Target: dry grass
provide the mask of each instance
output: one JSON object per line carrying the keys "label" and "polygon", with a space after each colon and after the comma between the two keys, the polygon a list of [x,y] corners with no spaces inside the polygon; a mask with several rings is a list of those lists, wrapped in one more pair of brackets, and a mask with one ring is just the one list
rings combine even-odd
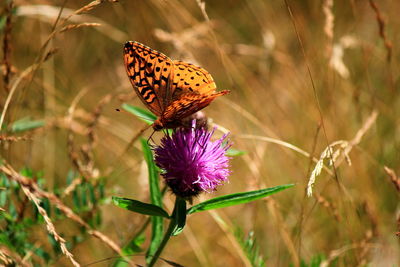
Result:
{"label": "dry grass", "polygon": [[[14,0],[13,5],[19,9],[11,16],[5,4],[0,5],[11,22],[2,32],[2,77],[0,81],[0,125],[7,130],[13,122],[25,116],[47,120],[44,128],[21,134],[2,133],[0,137],[1,155],[9,163],[0,170],[19,182],[15,171],[27,165],[36,170],[44,170],[49,189],[54,185],[64,186],[60,198],[49,192],[30,190],[37,198],[47,198],[69,218],[68,222],[53,222],[54,228],[68,234],[69,227],[82,226],[95,238],[74,248],[73,259],[80,263],[90,263],[117,255],[145,222],[145,217],[122,211],[107,203],[102,206],[103,221],[101,229],[93,229],[69,207],[68,198],[75,187],[85,180],[95,181],[100,177],[107,177],[107,196],[116,195],[148,201],[147,173],[137,139],[139,135],[150,136],[151,131],[143,130],[142,122],[124,113],[114,111],[124,102],[144,107],[134,95],[123,66],[122,49],[124,41],[137,40],[176,59],[186,60],[204,67],[212,74],[219,88],[232,90],[230,94],[212,103],[205,111],[221,131],[230,131],[235,148],[247,151],[246,155],[233,158],[230,182],[215,193],[201,198],[295,182],[295,187],[282,192],[268,200],[190,216],[187,229],[180,236],[172,238],[162,257],[187,266],[250,266],[232,233],[232,228],[238,224],[245,232],[253,230],[269,266],[298,266],[318,255],[326,255],[321,266],[363,266],[396,266],[400,257],[399,236],[400,229],[399,202],[400,143],[399,52],[396,48],[400,34],[399,2],[393,1],[264,1],[260,0],[210,1],[157,0],[141,1],[66,1],[64,8],[43,0]],[[0,246],[0,259],[26,263],[14,253]],[[68,188],[65,184],[67,173],[73,168],[81,175]],[[307,197],[307,185],[313,185],[313,198]],[[65,256],[58,264],[67,266],[71,264]],[[318,177],[317,182],[308,184],[309,177]],[[142,264],[144,258],[138,255],[134,261]],[[161,135],[157,133],[154,137],[156,143]],[[351,164],[341,164],[351,158]],[[37,240],[42,245],[47,240]]]}

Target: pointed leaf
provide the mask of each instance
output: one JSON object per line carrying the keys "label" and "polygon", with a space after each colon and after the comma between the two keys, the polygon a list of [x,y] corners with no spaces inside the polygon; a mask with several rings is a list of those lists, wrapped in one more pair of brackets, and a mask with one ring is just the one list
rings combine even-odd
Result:
{"label": "pointed leaf", "polygon": [[141,120],[149,124],[152,124],[157,118],[157,116],[156,116],[152,113],[151,112],[141,108],[124,103],[122,106],[122,108],[130,113],[131,113],[137,117]]}
{"label": "pointed leaf", "polygon": [[129,243],[128,245],[123,248],[123,254],[126,255],[130,255],[141,252],[142,250],[141,246],[145,241],[146,239],[144,234],[138,236]]}
{"label": "pointed leaf", "polygon": [[122,198],[113,196],[112,199],[114,204],[119,207],[135,212],[146,215],[157,216],[166,217],[164,218],[169,218],[169,216],[167,212],[163,209],[158,206],[146,203],[136,200],[126,198]]}
{"label": "pointed leaf", "polygon": [[114,267],[130,267],[131,265],[129,262],[133,255],[137,254],[143,251],[141,247],[145,240],[145,235],[141,234],[141,235],[136,236],[136,238],[132,239],[127,245],[123,247],[122,251],[122,255],[125,257],[117,258],[116,261],[111,265]]}
{"label": "pointed leaf", "polygon": [[247,151],[240,150],[232,148],[229,148],[226,152],[226,154],[225,152],[226,156],[239,156],[243,155],[247,153]]}
{"label": "pointed leaf", "polygon": [[[142,148],[145,159],[148,167],[149,177],[150,196],[152,204],[157,206],[162,207],[162,195],[159,186],[159,180],[158,171],[154,162],[152,152],[146,140],[141,139]],[[149,263],[160,244],[162,240],[163,230],[163,222],[162,217],[155,216],[151,217],[152,229],[152,233],[150,245],[146,254],[146,262]]]}
{"label": "pointed leaf", "polygon": [[188,209],[187,213],[190,214],[197,212],[208,210],[246,203],[265,197],[283,190],[290,187],[294,186],[294,184],[289,184],[287,185],[283,185],[254,191],[244,192],[226,195],[218,197],[205,201],[194,206]]}
{"label": "pointed leaf", "polygon": [[175,236],[181,233],[182,232],[186,222],[186,202],[185,200],[181,198],[177,198],[176,202],[177,201],[175,213],[173,214],[174,218],[176,224],[174,229],[171,235],[174,236]]}
{"label": "pointed leaf", "polygon": [[14,132],[20,132],[29,130],[41,127],[45,125],[45,124],[44,120],[32,120],[28,117],[26,117],[14,122],[11,127],[11,131]]}
{"label": "pointed leaf", "polygon": [[145,139],[141,139],[142,148],[145,160],[147,164],[149,176],[149,184],[150,188],[151,200],[152,204],[162,207],[162,195],[159,186],[159,180],[158,169],[155,164],[153,159],[153,155],[151,150],[146,140]]}

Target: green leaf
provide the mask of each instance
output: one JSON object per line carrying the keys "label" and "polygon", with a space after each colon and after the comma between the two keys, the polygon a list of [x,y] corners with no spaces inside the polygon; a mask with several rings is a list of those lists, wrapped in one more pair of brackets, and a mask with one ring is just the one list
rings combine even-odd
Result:
{"label": "green leaf", "polygon": [[130,113],[131,113],[137,117],[141,120],[149,124],[152,124],[157,118],[157,116],[156,116],[152,113],[151,112],[141,108],[124,103],[122,106],[122,108]]}
{"label": "green leaf", "polygon": [[79,191],[77,187],[73,192],[72,194],[72,198],[74,206],[74,209],[78,211],[80,210],[81,206],[80,198],[79,193]]}
{"label": "green leaf", "polygon": [[186,201],[183,199],[179,197],[177,197],[177,202],[175,211],[173,215],[176,224],[174,229],[171,235],[174,236],[175,236],[181,233],[182,232],[186,222]]}
{"label": "green leaf", "polygon": [[[129,243],[123,247],[123,255],[127,255],[123,258],[117,259],[113,266],[116,267],[128,267],[129,265],[125,259],[129,259],[134,255],[138,253],[129,249],[130,245],[135,246],[136,243],[136,246],[140,247],[144,241],[144,239],[142,242],[142,237],[144,238],[145,237],[144,233],[150,224],[151,218],[150,218],[146,220]],[[167,187],[165,186],[161,192],[163,197],[167,190]],[[142,249],[139,251],[137,252],[142,252]]]}
{"label": "green leaf", "polygon": [[119,207],[135,212],[146,215],[157,216],[166,217],[164,218],[169,218],[168,214],[165,210],[158,206],[151,204],[146,203],[131,199],[126,198],[122,198],[113,196],[112,199],[114,204]]}
{"label": "green leaf", "polygon": [[20,132],[30,130],[44,126],[45,124],[44,120],[32,120],[28,117],[26,117],[14,122],[11,127],[11,131],[14,132]]}
{"label": "green leaf", "polygon": [[87,191],[87,183],[82,183],[82,184],[78,186],[79,190],[80,190],[81,202],[82,205],[84,209],[87,208],[88,204]]}
{"label": "green leaf", "polygon": [[41,201],[40,205],[41,205],[44,210],[45,210],[49,217],[50,217],[52,213],[51,208],[50,202],[49,199],[45,198],[44,197]]}
{"label": "green leaf", "polygon": [[51,260],[50,254],[49,254],[44,250],[41,248],[35,247],[33,251],[35,255],[39,256],[41,258],[47,262]]}
{"label": "green leaf", "polygon": [[5,16],[1,16],[0,19],[0,31],[3,30],[4,27],[6,23],[6,20],[7,16],[3,15]]}
{"label": "green leaf", "polygon": [[101,181],[98,186],[99,195],[100,199],[104,199],[105,197],[105,183],[102,181]]}
{"label": "green leaf", "polygon": [[233,148],[229,148],[226,152],[226,154],[225,152],[226,156],[239,156],[243,155],[247,153],[247,151],[239,150]]}
{"label": "green leaf", "polygon": [[133,239],[133,240],[122,249],[122,255],[126,257],[118,258],[116,261],[112,266],[115,267],[129,267],[130,265],[128,261],[132,256],[141,252],[142,252],[142,248],[141,247],[145,240],[145,235],[142,234]]}
{"label": "green leaf", "polygon": [[[154,162],[152,152],[146,140],[141,139],[142,148],[145,160],[147,164],[148,168],[149,176],[150,198],[152,204],[157,206],[162,207],[162,195],[159,186],[159,179],[158,171]],[[148,250],[146,254],[146,262],[149,263],[160,244],[162,240],[163,230],[163,222],[162,217],[156,216],[151,217],[152,228],[152,232],[151,241]]]}
{"label": "green leaf", "polygon": [[7,201],[7,191],[2,189],[0,189],[0,207],[6,206],[5,205]]}
{"label": "green leaf", "polygon": [[246,203],[265,197],[283,190],[290,187],[294,186],[294,184],[290,184],[286,185],[283,185],[254,191],[231,194],[218,197],[205,201],[194,206],[188,209],[187,213],[190,214],[197,212],[236,205]]}
{"label": "green leaf", "polygon": [[32,169],[25,167],[23,168],[22,168],[20,172],[21,174],[22,175],[26,177],[33,178],[34,174],[32,170]]}
{"label": "green leaf", "polygon": [[8,180],[6,175],[4,173],[0,173],[0,178],[1,178],[0,182],[0,186],[7,188],[11,185],[10,184],[9,180]]}
{"label": "green leaf", "polygon": [[[312,256],[309,263],[307,265],[307,262],[302,259],[300,263],[300,267],[317,267],[321,266],[321,263],[327,258],[325,255],[321,254],[317,254]],[[337,266],[337,264],[335,264],[335,261],[332,261],[330,266]],[[291,264],[291,266],[294,266],[294,264]]]}
{"label": "green leaf", "polygon": [[139,253],[142,251],[141,246],[144,242],[146,238],[145,239],[145,235],[141,234],[131,241],[128,245],[123,248],[123,254],[125,255],[129,255]]}
{"label": "green leaf", "polygon": [[236,228],[234,232],[234,235],[236,239],[240,245],[243,251],[249,260],[251,264],[251,266],[256,267],[264,267],[266,266],[264,256],[260,253],[260,249],[256,239],[254,236],[254,232],[250,231],[247,236],[246,236],[240,228]]}
{"label": "green leaf", "polygon": [[47,234],[48,240],[49,242],[52,246],[53,250],[56,255],[58,255],[62,253],[59,243],[55,240],[54,236],[50,234]]}
{"label": "green leaf", "polygon": [[151,150],[146,140],[142,138],[141,141],[143,154],[148,168],[149,177],[150,195],[152,204],[162,207],[162,195],[159,186],[159,180],[158,169],[155,164],[153,159],[153,155]]}
{"label": "green leaf", "polygon": [[90,201],[93,205],[96,205],[97,204],[97,200],[96,198],[94,186],[92,184],[88,183],[87,186],[88,186]]}
{"label": "green leaf", "polygon": [[11,215],[14,220],[18,218],[18,213],[16,208],[13,202],[9,202],[8,211],[10,215]]}

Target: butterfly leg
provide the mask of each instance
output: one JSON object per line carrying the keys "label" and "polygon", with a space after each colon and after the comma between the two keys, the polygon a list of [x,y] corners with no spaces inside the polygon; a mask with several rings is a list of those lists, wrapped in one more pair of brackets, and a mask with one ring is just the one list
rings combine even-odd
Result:
{"label": "butterfly leg", "polygon": [[[155,142],[152,137],[156,131],[154,129],[153,131],[147,140],[147,144],[148,144],[150,148],[154,148],[155,146]],[[153,143],[152,145],[150,142],[150,141]]]}

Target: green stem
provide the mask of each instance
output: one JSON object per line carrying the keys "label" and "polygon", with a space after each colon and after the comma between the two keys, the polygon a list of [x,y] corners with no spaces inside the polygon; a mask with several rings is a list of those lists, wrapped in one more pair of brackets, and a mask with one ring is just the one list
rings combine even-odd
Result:
{"label": "green stem", "polygon": [[171,218],[170,223],[167,230],[164,235],[163,239],[153,257],[148,265],[148,267],[153,267],[156,262],[161,254],[163,250],[170,238],[177,224],[176,218],[175,214],[178,206],[179,201],[178,198],[180,197],[177,197],[174,205],[174,209]]}

